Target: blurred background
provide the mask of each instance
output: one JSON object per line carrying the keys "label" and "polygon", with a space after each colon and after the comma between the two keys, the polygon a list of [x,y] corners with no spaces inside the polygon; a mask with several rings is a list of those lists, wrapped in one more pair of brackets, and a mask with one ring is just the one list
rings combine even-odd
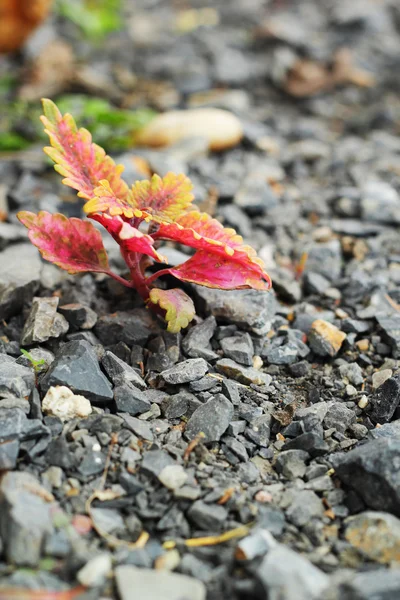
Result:
{"label": "blurred background", "polygon": [[[22,172],[37,173],[47,164],[41,149],[45,140],[40,121],[40,97],[49,97],[91,131],[95,140],[125,165],[127,180],[147,177],[155,171],[163,175],[169,170],[188,173],[195,184],[196,200],[207,211],[215,212],[251,240],[256,249],[266,247],[270,234],[278,234],[276,245],[281,255],[286,255],[285,234],[278,229],[295,223],[300,211],[315,222],[326,214],[326,203],[337,197],[342,187],[363,183],[373,160],[375,172],[397,187],[400,168],[395,137],[399,129],[400,4],[395,0],[181,0],[0,0],[0,171],[3,187],[0,214],[7,215],[6,196],[17,206],[43,208],[41,183],[35,196],[33,177],[18,184],[23,189],[9,192],[18,180],[9,165]],[[169,122],[157,121],[157,114],[179,110],[184,110],[187,120]],[[352,199],[337,209],[339,216],[354,217]],[[53,180],[64,200],[72,195]],[[223,109],[225,113],[201,112],[208,109]],[[389,160],[381,149],[390,149]],[[200,114],[186,112],[201,109]]]}

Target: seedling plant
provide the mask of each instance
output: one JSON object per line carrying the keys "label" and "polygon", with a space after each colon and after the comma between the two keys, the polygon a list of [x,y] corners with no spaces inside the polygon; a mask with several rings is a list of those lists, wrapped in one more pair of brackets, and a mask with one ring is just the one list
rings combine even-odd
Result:
{"label": "seedling plant", "polygon": [[[78,196],[85,200],[84,211],[87,217],[101,224],[120,246],[120,250],[131,276],[126,279],[111,271],[100,231],[88,220],[40,211],[37,215],[27,211],[18,212],[18,219],[29,229],[29,237],[45,259],[72,273],[89,272],[105,273],[139,293],[148,307],[163,315],[171,332],[177,332],[193,319],[195,311],[192,299],[180,288],[163,290],[155,285],[160,276],[169,275],[181,281],[226,290],[251,288],[266,291],[271,287],[271,281],[254,249],[244,244],[242,238],[232,229],[223,227],[221,223],[207,214],[199,212],[193,204],[192,184],[186,175],[170,173],[162,178],[155,174],[150,180],[137,181],[130,188],[121,177],[123,167],[114,163],[101,147],[92,142],[91,134],[85,129],[78,129],[72,116],[68,113],[63,115],[52,101],[45,99],[43,103],[44,114],[41,118],[52,145],[43,149],[55,164],[55,170],[64,177],[63,183],[78,191]],[[147,272],[153,263],[167,263],[167,259],[159,252],[160,242],[171,241],[193,248],[194,254],[178,266],[168,266],[152,273]]]}

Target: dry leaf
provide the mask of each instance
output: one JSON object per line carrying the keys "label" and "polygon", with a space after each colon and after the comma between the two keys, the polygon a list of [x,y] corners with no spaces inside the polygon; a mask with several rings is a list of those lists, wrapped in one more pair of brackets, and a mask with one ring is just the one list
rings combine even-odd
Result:
{"label": "dry leaf", "polygon": [[45,96],[54,96],[64,91],[73,79],[75,72],[75,61],[73,51],[70,45],[61,40],[55,40],[50,42],[46,45],[28,68],[27,74],[25,78],[25,83],[19,88],[19,99],[26,101],[35,101]]}
{"label": "dry leaf", "polygon": [[29,35],[46,17],[49,12],[51,6],[52,0],[0,0],[0,52],[9,52],[17,50],[21,47]]}
{"label": "dry leaf", "polygon": [[299,59],[288,72],[284,87],[285,91],[291,95],[297,97],[307,97],[331,89],[337,85],[349,83],[362,87],[372,87],[375,83],[374,77],[369,73],[354,66],[352,60],[351,52],[346,48],[342,48],[336,52],[333,59],[333,63],[331,68],[315,61],[308,59]]}

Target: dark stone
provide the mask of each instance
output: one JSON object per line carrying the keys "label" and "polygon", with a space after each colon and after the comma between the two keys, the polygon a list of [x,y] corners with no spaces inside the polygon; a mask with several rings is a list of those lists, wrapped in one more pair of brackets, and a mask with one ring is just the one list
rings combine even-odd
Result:
{"label": "dark stone", "polygon": [[354,411],[346,407],[343,403],[337,402],[332,402],[329,406],[328,410],[324,418],[323,423],[326,429],[333,428],[343,433],[347,430],[350,425],[356,421],[356,415]]}
{"label": "dark stone", "polygon": [[382,328],[385,339],[390,345],[392,349],[394,358],[400,358],[400,314],[396,313],[389,316],[384,314],[378,314],[376,315],[376,319],[381,328]]}
{"label": "dark stone", "polygon": [[296,449],[303,450],[309,453],[313,457],[320,456],[326,454],[329,450],[327,443],[317,434],[313,432],[306,432],[293,439],[286,442],[282,449],[285,450]]}
{"label": "dark stone", "polygon": [[75,341],[67,343],[61,347],[55,359],[41,383],[41,388],[44,394],[51,386],[64,385],[71,389],[75,394],[82,395],[94,402],[105,403],[113,399],[111,384],[100,370],[97,358],[92,346],[88,342],[82,341]]}
{"label": "dark stone", "polygon": [[156,477],[162,472],[165,467],[170,466],[176,464],[172,457],[166,452],[162,450],[151,450],[146,452],[145,451],[141,467],[141,471],[149,475]]}
{"label": "dark stone", "polygon": [[211,504],[207,504],[201,500],[197,500],[190,508],[187,513],[188,518],[198,527],[202,530],[217,531],[221,529],[227,518],[227,510],[222,506]]}
{"label": "dark stone", "polygon": [[147,341],[149,335],[157,329],[155,322],[149,312],[143,309],[134,309],[133,311],[127,312],[119,312],[99,318],[94,329],[96,335],[104,345],[108,345],[115,344],[121,341],[125,343],[129,346],[136,344],[143,346]]}
{"label": "dark stone", "polygon": [[381,438],[367,443],[344,454],[334,455],[331,459],[337,475],[341,481],[359,494],[367,506],[376,510],[388,511],[400,517],[400,469],[396,466],[400,460],[400,439]]}
{"label": "dark stone", "polygon": [[220,343],[225,356],[246,366],[252,366],[252,361],[254,353],[254,349],[252,340],[249,334],[246,333],[235,336],[223,338]]}
{"label": "dark stone", "polygon": [[0,354],[0,398],[4,398],[15,397],[23,399],[28,399],[35,385],[35,377],[33,369],[29,368],[17,363],[14,359],[5,354]]}
{"label": "dark stone", "polygon": [[393,416],[400,401],[400,376],[396,375],[388,379],[374,391],[374,393],[370,396],[366,411],[373,422],[382,424],[390,421]]}
{"label": "dark stone", "polygon": [[120,415],[123,419],[126,427],[132,431],[140,438],[149,441],[153,441],[154,437],[149,424],[146,422],[130,415],[131,414],[125,413],[120,413]]}
{"label": "dark stone", "polygon": [[0,487],[0,535],[4,545],[4,553],[8,562],[20,566],[37,567],[41,556],[42,547],[46,535],[52,532],[51,514],[50,510],[51,506],[42,496],[48,493],[31,473],[9,472],[2,479]]}
{"label": "dark stone", "polygon": [[24,244],[14,244],[3,251],[0,255],[1,272],[0,277],[0,320],[7,320],[12,316],[20,313],[24,305],[28,305],[39,286],[40,278],[43,264],[37,251],[33,249],[31,244]]}
{"label": "dark stone", "polygon": [[66,319],[70,325],[72,331],[76,331],[81,329],[85,330],[92,329],[95,325],[97,321],[97,313],[88,306],[77,303],[73,304],[66,304],[59,307],[59,311]]}
{"label": "dark stone", "polygon": [[182,347],[183,352],[188,356],[194,358],[205,358],[206,360],[210,360],[210,354],[217,356],[211,349],[210,345],[210,341],[214,334],[216,327],[216,320],[214,316],[210,316],[201,323],[191,328],[183,340]]}
{"label": "dark stone", "polygon": [[132,385],[125,384],[114,388],[114,397],[118,413],[119,412],[126,412],[132,415],[141,414],[151,409],[151,405],[143,393],[139,389]]}
{"label": "dark stone", "polygon": [[105,467],[106,461],[106,456],[101,452],[95,450],[89,447],[85,452],[85,453],[81,462],[79,465],[78,470],[79,474],[83,476],[84,478],[88,478],[103,472]]}
{"label": "dark stone", "polygon": [[183,391],[178,394],[166,397],[163,401],[161,405],[162,411],[164,415],[167,419],[176,419],[182,417],[188,411],[189,401],[191,398],[195,398],[192,394]]}
{"label": "dark stone", "polygon": [[302,361],[291,364],[289,367],[289,371],[291,375],[297,378],[303,377],[307,376],[311,369],[310,364],[306,361]]}
{"label": "dark stone", "polygon": [[18,439],[8,440],[9,441],[0,442],[0,471],[12,470],[16,467],[20,446]]}
{"label": "dark stone", "polygon": [[228,427],[230,422],[233,418],[234,410],[232,403],[222,394],[218,394],[204,404],[197,408],[189,420],[185,432],[185,436],[190,440],[201,432],[205,434],[204,442],[218,441],[221,437]]}
{"label": "dark stone", "polygon": [[132,384],[142,390],[146,388],[146,384],[134,368],[129,365],[109,351],[106,351],[101,361],[103,367],[108,376],[116,386],[120,386]]}

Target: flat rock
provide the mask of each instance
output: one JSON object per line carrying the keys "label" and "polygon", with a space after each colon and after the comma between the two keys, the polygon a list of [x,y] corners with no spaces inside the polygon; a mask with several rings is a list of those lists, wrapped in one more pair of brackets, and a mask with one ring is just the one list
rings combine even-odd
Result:
{"label": "flat rock", "polygon": [[33,369],[29,368],[17,363],[13,358],[5,354],[0,354],[0,398],[4,398],[15,397],[23,399],[28,399],[35,385],[35,377]]}
{"label": "flat rock", "polygon": [[272,377],[252,367],[245,367],[230,359],[222,359],[216,362],[216,367],[219,372],[243,384],[248,385],[252,384],[268,386],[272,381]]}
{"label": "flat rock", "polygon": [[196,524],[201,530],[215,531],[219,531],[225,522],[228,514],[227,510],[224,506],[213,504],[208,504],[198,499],[190,508],[187,513],[188,518]]}
{"label": "flat rock", "polygon": [[201,432],[205,434],[204,442],[218,441],[227,429],[233,418],[234,410],[233,404],[222,394],[218,394],[209,400],[204,404],[198,407],[188,421],[185,432],[185,436],[190,440],[196,437]]}
{"label": "flat rock", "polygon": [[94,402],[105,403],[113,399],[113,394],[111,384],[100,369],[97,358],[92,346],[86,341],[80,340],[66,343],[59,351],[45,376],[41,382],[41,388],[43,392],[47,392],[50,387],[59,385],[67,387],[76,394],[81,395]]}
{"label": "flat rock", "polygon": [[242,328],[258,335],[262,335],[268,332],[271,328],[273,319],[277,309],[277,304],[275,296],[273,292],[261,292],[257,290],[237,290],[229,291],[212,289],[201,286],[193,286],[197,297],[200,309],[208,314],[210,314],[222,321],[235,324]]}
{"label": "flat rock", "polygon": [[132,591],[142,600],[205,600],[206,596],[206,590],[204,584],[195,578],[162,570],[158,571],[156,577],[153,569],[137,568],[130,565],[118,566],[115,570],[115,575],[118,591],[122,600],[132,600]]}
{"label": "flat rock", "polygon": [[151,404],[142,391],[133,385],[124,384],[119,386],[114,389],[114,397],[118,413],[119,412],[126,412],[134,416],[135,415],[144,413],[151,409]]}
{"label": "flat rock", "polygon": [[400,462],[400,439],[382,438],[369,442],[344,454],[336,455],[331,458],[337,476],[342,482],[357,492],[368,507],[376,510],[388,512],[400,517],[400,470],[392,467]]}
{"label": "flat rock", "polygon": [[161,372],[160,377],[167,383],[174,385],[188,383],[202,378],[208,371],[208,366],[206,362],[203,358],[194,358],[192,359],[188,359],[172,367]]}
{"label": "flat rock", "polygon": [[303,556],[287,547],[282,544],[279,544],[268,551],[256,570],[256,576],[268,600],[319,600],[323,597],[329,586],[329,577]]}
{"label": "flat rock", "polygon": [[391,570],[385,569],[378,569],[367,572],[355,573],[348,577],[346,582],[340,584],[334,592],[333,599],[336,600],[393,600],[400,597],[400,569],[395,569]]}
{"label": "flat rock", "polygon": [[0,487],[0,533],[3,543],[6,560],[18,566],[36,567],[41,557],[42,547],[46,535],[52,532],[50,505],[48,501],[49,493],[39,483],[35,477],[29,473],[17,472],[9,472],[3,477]]}

